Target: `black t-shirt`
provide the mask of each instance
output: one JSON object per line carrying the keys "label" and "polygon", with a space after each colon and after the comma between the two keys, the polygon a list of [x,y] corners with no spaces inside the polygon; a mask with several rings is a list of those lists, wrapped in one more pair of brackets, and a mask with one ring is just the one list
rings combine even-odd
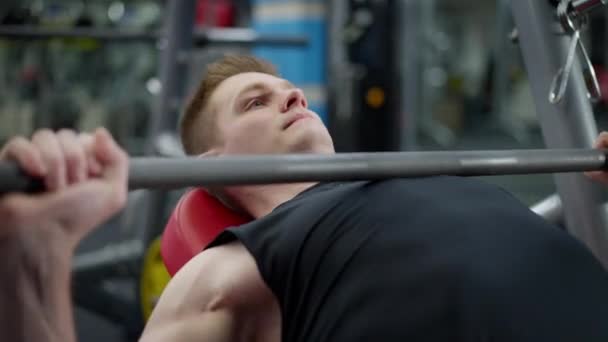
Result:
{"label": "black t-shirt", "polygon": [[406,341],[608,341],[608,278],[600,265],[580,243],[558,228],[548,223],[500,188],[473,179],[454,177],[409,178],[373,182],[322,183],[305,191],[261,219],[224,231],[212,245],[239,239],[256,260],[260,273],[278,300],[282,314],[282,340],[307,342]]}

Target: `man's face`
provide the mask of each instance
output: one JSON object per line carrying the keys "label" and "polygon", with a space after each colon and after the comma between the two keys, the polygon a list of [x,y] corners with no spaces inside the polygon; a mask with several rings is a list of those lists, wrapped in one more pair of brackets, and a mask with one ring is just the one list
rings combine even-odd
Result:
{"label": "man's face", "polygon": [[250,72],[232,76],[221,83],[211,96],[208,108],[218,116],[216,122],[221,144],[216,149],[219,154],[266,154],[289,153],[333,153],[334,149],[332,140],[326,128],[317,114],[308,109],[307,102],[302,91],[296,88],[286,80],[267,74]]}

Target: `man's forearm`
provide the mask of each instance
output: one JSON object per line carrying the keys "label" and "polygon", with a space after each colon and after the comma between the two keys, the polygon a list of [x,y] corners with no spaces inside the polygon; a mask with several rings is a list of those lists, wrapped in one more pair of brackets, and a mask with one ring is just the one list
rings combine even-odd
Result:
{"label": "man's forearm", "polygon": [[11,341],[43,342],[48,341],[75,341],[73,317],[70,290],[70,281],[71,269],[69,253],[62,249],[62,243],[56,234],[49,233],[48,227],[43,227],[28,235],[26,230],[21,235],[0,239],[0,333],[2,340]]}

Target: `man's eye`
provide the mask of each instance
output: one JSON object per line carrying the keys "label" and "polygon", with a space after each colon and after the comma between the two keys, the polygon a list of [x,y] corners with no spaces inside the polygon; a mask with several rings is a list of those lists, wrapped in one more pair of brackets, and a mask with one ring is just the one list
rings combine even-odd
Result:
{"label": "man's eye", "polygon": [[264,102],[258,99],[257,99],[255,100],[254,100],[249,104],[248,109],[250,109],[262,106],[264,105]]}

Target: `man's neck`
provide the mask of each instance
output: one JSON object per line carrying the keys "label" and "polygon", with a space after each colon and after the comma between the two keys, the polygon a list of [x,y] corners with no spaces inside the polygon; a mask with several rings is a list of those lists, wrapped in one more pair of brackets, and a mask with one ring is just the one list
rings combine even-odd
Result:
{"label": "man's neck", "polygon": [[250,214],[253,218],[257,219],[265,216],[271,212],[280,205],[292,199],[300,193],[313,186],[318,183],[293,183],[291,184],[283,184],[237,187],[231,188],[229,191],[230,195],[241,209]]}

